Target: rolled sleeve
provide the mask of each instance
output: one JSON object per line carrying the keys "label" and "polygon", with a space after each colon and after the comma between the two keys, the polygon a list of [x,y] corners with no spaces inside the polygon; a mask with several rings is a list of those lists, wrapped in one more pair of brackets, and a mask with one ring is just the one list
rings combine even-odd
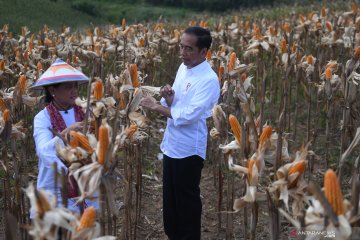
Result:
{"label": "rolled sleeve", "polygon": [[203,85],[201,89],[197,91],[191,100],[189,105],[184,107],[185,106],[175,106],[171,107],[171,115],[175,126],[183,125],[192,124],[200,119],[204,117],[209,117],[208,114],[206,116],[204,115],[207,111],[212,109],[213,105],[217,103],[219,96],[219,85],[218,81],[214,79],[210,84]]}

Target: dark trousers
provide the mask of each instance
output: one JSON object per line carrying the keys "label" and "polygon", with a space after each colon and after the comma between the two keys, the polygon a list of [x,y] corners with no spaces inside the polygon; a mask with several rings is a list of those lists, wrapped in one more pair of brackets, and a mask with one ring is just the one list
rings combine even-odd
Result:
{"label": "dark trousers", "polygon": [[164,154],[163,165],[163,216],[165,233],[172,240],[200,240],[201,236],[201,219],[202,205],[200,197],[200,189],[199,187],[201,175],[201,171],[203,167],[203,159],[199,156],[195,155],[180,159],[171,158],[165,155]]}

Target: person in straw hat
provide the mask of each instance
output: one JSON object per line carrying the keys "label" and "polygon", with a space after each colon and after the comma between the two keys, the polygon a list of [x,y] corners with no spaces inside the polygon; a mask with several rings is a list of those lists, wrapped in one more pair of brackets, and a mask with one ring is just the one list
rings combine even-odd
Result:
{"label": "person in straw hat", "polygon": [[[65,138],[70,131],[81,131],[83,127],[84,114],[80,107],[75,105],[75,100],[78,96],[78,84],[88,82],[88,77],[78,70],[63,61],[58,59],[51,65],[31,87],[33,90],[45,90],[45,97],[46,107],[37,114],[34,119],[34,132],[33,136],[35,141],[36,148],[36,152],[39,158],[38,168],[39,170],[37,182],[37,188],[49,191],[57,197],[58,205],[62,204],[60,191],[55,189],[54,178],[54,163],[57,163],[57,170],[60,174],[63,167],[67,173],[67,168],[61,160],[57,157],[56,150],[56,144],[62,143],[60,136],[55,136],[51,129],[60,135]],[[68,209],[79,212],[79,204],[76,204],[76,198],[78,195],[77,185],[75,180],[72,176],[68,178]],[[90,205],[97,207],[97,202],[84,201],[81,207],[86,207]]]}

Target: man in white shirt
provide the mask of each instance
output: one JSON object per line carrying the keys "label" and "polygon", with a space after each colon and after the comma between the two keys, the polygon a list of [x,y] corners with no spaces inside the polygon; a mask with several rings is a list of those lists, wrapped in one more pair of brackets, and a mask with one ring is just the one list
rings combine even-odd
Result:
{"label": "man in white shirt", "polygon": [[173,86],[167,85],[161,89],[161,105],[153,102],[150,98],[144,98],[141,103],[142,107],[159,113],[167,117],[167,125],[163,140],[160,147],[164,154],[163,175],[163,212],[165,232],[171,240],[181,239],[196,240],[201,239],[201,218],[202,206],[199,187],[203,162],[206,156],[207,136],[208,131],[205,120],[210,117],[212,108],[218,101],[220,90],[218,77],[206,60],[206,54],[211,45],[212,39],[209,31],[200,27],[190,27],[182,34],[180,45],[180,52],[183,63],[179,67]]}

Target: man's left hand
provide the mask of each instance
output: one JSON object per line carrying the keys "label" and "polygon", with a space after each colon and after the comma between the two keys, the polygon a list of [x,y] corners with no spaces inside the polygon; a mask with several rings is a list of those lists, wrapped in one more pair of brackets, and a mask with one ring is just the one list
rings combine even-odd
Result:
{"label": "man's left hand", "polygon": [[155,110],[158,104],[152,99],[154,98],[152,98],[148,96],[148,97],[143,98],[140,103],[140,107],[141,106],[145,109],[147,109],[153,111]]}

